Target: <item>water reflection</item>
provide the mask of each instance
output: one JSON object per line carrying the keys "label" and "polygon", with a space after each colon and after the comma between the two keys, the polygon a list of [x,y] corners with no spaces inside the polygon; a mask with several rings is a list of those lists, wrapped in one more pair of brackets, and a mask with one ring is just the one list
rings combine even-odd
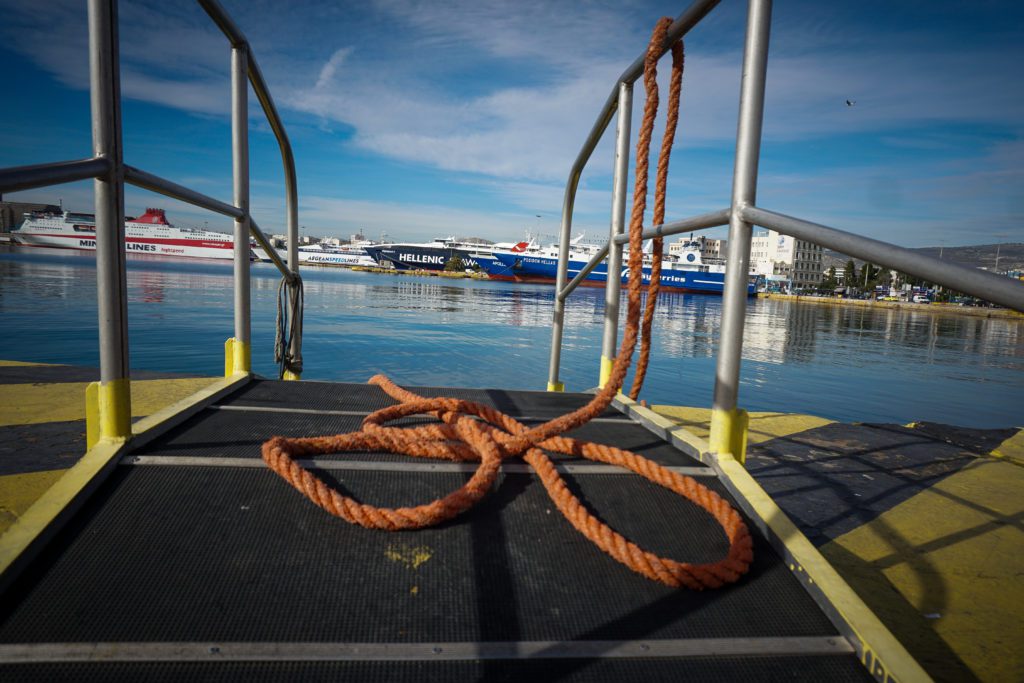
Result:
{"label": "water reflection", "polygon": [[[809,412],[836,419],[898,422],[933,420],[971,426],[1006,426],[1019,423],[1024,394],[1024,325],[1019,321],[944,314],[928,309],[876,309],[752,299],[745,328],[741,402],[747,409]],[[546,385],[553,289],[547,286],[372,274],[329,269],[304,270],[306,293],[305,358],[306,378],[362,381],[382,370],[407,383],[538,389]],[[132,367],[218,375],[223,341],[233,333],[231,263],[217,262],[129,259],[128,288]],[[94,255],[80,253],[0,248],[0,319],[8,346],[0,358],[89,365],[97,365]],[[660,298],[655,322],[652,367],[643,396],[652,403],[710,404],[721,315],[721,298],[670,293]],[[571,389],[585,389],[597,383],[603,314],[604,290],[580,288],[567,302],[561,377]],[[258,373],[273,375],[272,345],[279,274],[269,263],[253,267],[252,305],[254,364]]]}

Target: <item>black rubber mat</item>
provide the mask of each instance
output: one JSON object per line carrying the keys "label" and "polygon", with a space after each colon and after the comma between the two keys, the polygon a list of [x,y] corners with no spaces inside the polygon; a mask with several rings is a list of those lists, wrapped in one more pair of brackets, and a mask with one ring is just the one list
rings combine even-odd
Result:
{"label": "black rubber mat", "polygon": [[[477,508],[438,528],[396,533],[365,530],[326,515],[270,471],[244,468],[136,467],[121,467],[3,597],[0,606],[0,642],[234,641],[251,642],[403,642],[745,637],[834,635],[836,631],[768,544],[757,540],[752,571],[735,586],[701,592],[674,590],[641,577],[604,555],[563,520],[533,476],[509,474]],[[708,515],[671,494],[631,475],[588,475],[569,482],[604,520],[652,551],[682,560],[705,561],[721,556],[725,538]],[[377,505],[421,503],[460,485],[465,475],[334,471],[344,489]]]}
{"label": "black rubber mat", "polygon": [[[214,457],[259,457],[262,443],[274,436],[296,437],[329,435],[358,431],[364,419],[360,416],[301,413],[274,413],[257,410],[204,410],[187,424],[175,429],[135,453],[139,454]],[[703,466],[700,462],[660,440],[642,426],[627,421],[590,422],[566,435],[581,439],[615,445],[641,454],[662,464],[686,466]],[[437,422],[433,418],[416,416],[391,422],[390,426],[404,426]],[[388,461],[405,457],[378,454]],[[529,427],[536,421],[525,421]]]}
{"label": "black rubber mat", "polygon": [[[245,406],[304,408],[323,410],[356,410],[371,412],[396,403],[378,387],[365,384],[318,382],[288,382],[265,380],[257,380],[245,386],[227,400],[234,405]],[[425,397],[443,396],[460,398],[490,405],[514,417],[523,416],[551,419],[587,404],[593,395],[539,391],[535,392],[511,391],[496,389],[447,388],[408,386],[409,390]],[[610,407],[603,415],[609,417],[623,417]]]}
{"label": "black rubber mat", "polygon": [[[637,575],[602,553],[564,521],[533,474],[502,474],[489,496],[472,510],[436,528],[396,533],[369,531],[329,516],[264,467],[121,465],[0,598],[0,643],[164,642],[221,643],[327,642],[414,643],[525,641],[634,641],[688,638],[838,637],[838,632],[767,542],[755,535],[755,562],[737,585],[710,591],[674,590]],[[342,662],[319,661],[0,664],[2,680],[378,680],[382,681],[521,680],[834,680],[870,679],[853,655],[771,657]],[[702,510],[633,474],[568,475],[567,484],[596,515],[645,548],[681,561],[704,562],[722,557],[728,544],[718,525]],[[206,409],[136,454],[258,458],[260,445],[272,435],[304,436],[357,430],[363,416],[219,409]],[[222,406],[368,412],[394,402],[374,386],[257,381],[221,401]],[[317,473],[334,487],[367,503],[394,507],[424,503],[455,489],[468,479],[468,473],[333,469]],[[421,394],[455,396],[488,403],[535,424],[587,403],[591,395],[454,389],[419,389]],[[699,464],[609,408],[605,415],[616,419],[590,423],[571,435],[628,448],[667,464],[695,466]],[[698,479],[731,501],[722,484],[710,476]],[[362,460],[403,458],[386,454],[358,454]],[[424,423],[433,418],[412,417],[401,422]]]}
{"label": "black rubber mat", "polygon": [[806,536],[818,546],[872,520],[889,509],[947,477],[977,459],[977,454],[921,430],[895,425],[834,423],[750,447],[746,466],[758,482],[798,525]]}
{"label": "black rubber mat", "polygon": [[[270,413],[255,411],[208,410],[201,412],[186,424],[172,430],[134,453],[142,455],[173,455],[207,457],[248,457],[259,458],[262,444],[274,436],[298,437],[332,435],[358,431],[364,418],[358,416],[299,413]],[[435,423],[435,419],[428,417],[412,417],[389,423],[394,426]]]}
{"label": "black rubber mat", "polygon": [[78,664],[6,666],[2,670],[6,681],[73,681],[85,683],[115,680],[178,683],[185,680],[195,683],[230,680],[255,682],[268,681],[341,681],[396,682],[489,681],[515,683],[522,681],[621,681],[722,683],[726,681],[766,682],[791,681],[825,681],[843,683],[873,680],[853,655],[820,657],[745,657],[723,658],[599,660],[489,661],[321,662],[271,662]]}

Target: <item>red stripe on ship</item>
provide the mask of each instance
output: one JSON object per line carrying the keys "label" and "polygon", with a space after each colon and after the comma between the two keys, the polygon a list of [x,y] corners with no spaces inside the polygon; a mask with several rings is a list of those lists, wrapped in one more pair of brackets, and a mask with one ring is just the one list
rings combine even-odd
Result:
{"label": "red stripe on ship", "polygon": [[[182,239],[125,237],[127,242],[165,245],[170,246],[184,246],[227,249],[233,249],[233,242]],[[95,239],[95,233],[89,232],[83,232],[70,235],[66,234],[25,233],[26,236],[37,237],[47,237],[64,238],[76,240],[83,239]]]}

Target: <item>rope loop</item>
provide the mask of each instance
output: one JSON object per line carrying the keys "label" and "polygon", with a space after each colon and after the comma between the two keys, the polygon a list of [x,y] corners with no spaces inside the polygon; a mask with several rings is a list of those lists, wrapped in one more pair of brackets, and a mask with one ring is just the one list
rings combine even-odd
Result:
{"label": "rope loop", "polygon": [[[304,284],[298,272],[293,272],[290,277],[286,276],[282,278],[278,289],[274,352],[275,361],[279,366],[279,379],[284,378],[286,371],[297,375],[301,375],[303,367],[301,353],[304,301]],[[291,352],[294,340],[297,352],[294,356]]]}
{"label": "rope loop", "polygon": [[[715,588],[738,581],[748,570],[753,558],[752,538],[741,516],[728,502],[692,478],[678,474],[638,454],[623,449],[561,436],[603,413],[623,386],[641,329],[642,249],[641,236],[648,184],[648,158],[658,100],[656,70],[671,20],[666,17],[658,21],[648,46],[644,74],[647,97],[637,145],[634,197],[629,228],[627,323],[609,380],[586,406],[532,428],[489,406],[454,398],[423,398],[379,374],[369,381],[400,403],[367,415],[360,431],[340,435],[304,438],[275,437],[262,446],[262,457],[269,467],[323,509],[354,524],[376,529],[395,530],[422,528],[449,520],[476,504],[496,482],[503,459],[520,457],[532,467],[551,499],[573,527],[609,556],[644,576],[670,586],[696,589]],[[696,564],[661,557],[640,547],[601,521],[570,491],[548,452],[596,461],[625,468],[703,508],[721,527],[729,545],[726,555],[716,562]],[[300,456],[372,451],[480,464],[465,484],[443,497],[415,507],[389,508],[370,506],[337,492],[295,461]],[[667,127],[658,162],[654,216],[655,225],[663,222],[665,189],[669,156],[676,126],[683,61],[682,43],[672,44],[673,66]],[[654,273],[644,315],[642,348],[633,390],[638,393],[648,358],[651,321],[658,289]],[[386,424],[418,415],[431,415],[440,422],[401,427]],[[660,270],[661,240],[655,241],[655,262]],[[279,348],[286,348],[282,330],[279,298]],[[302,296],[301,282],[291,301]],[[296,329],[301,336],[301,308]],[[296,334],[294,308],[291,334]]]}

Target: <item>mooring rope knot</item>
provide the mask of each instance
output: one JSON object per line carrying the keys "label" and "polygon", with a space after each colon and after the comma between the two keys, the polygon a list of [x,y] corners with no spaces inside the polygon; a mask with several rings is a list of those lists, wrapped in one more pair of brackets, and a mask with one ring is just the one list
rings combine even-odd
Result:
{"label": "mooring rope knot", "polygon": [[[300,438],[275,437],[263,445],[262,456],[269,467],[323,509],[354,524],[374,529],[395,530],[423,528],[449,520],[475,505],[493,487],[505,458],[520,457],[533,468],[552,500],[570,524],[608,555],[648,578],[671,586],[695,589],[714,588],[737,581],[748,569],[753,557],[751,536],[742,518],[727,501],[692,478],[678,474],[638,454],[623,449],[562,436],[565,432],[578,428],[604,411],[622,387],[639,336],[642,277],[642,227],[648,180],[648,155],[658,101],[656,68],[672,19],[659,20],[648,47],[644,75],[647,98],[637,146],[636,177],[630,233],[627,323],[621,347],[606,385],[587,405],[532,429],[490,406],[454,398],[424,398],[402,388],[381,374],[369,381],[400,402],[367,415],[360,431],[340,435]],[[730,545],[725,557],[715,562],[695,564],[663,558],[636,545],[591,514],[570,490],[545,450],[625,468],[685,498],[709,513],[720,525]],[[443,497],[416,507],[388,508],[370,506],[338,492],[294,460],[299,457],[355,451],[373,451],[480,464],[465,484]],[[654,222],[660,225],[664,215],[665,176],[676,122],[683,60],[681,42],[672,45],[673,65],[668,122],[659,160]],[[645,369],[657,286],[654,273],[644,316],[641,360]],[[386,423],[416,415],[432,415],[440,422],[399,428]],[[632,392],[638,394],[644,376],[639,362]],[[661,255],[660,241],[655,248],[655,263]]]}

